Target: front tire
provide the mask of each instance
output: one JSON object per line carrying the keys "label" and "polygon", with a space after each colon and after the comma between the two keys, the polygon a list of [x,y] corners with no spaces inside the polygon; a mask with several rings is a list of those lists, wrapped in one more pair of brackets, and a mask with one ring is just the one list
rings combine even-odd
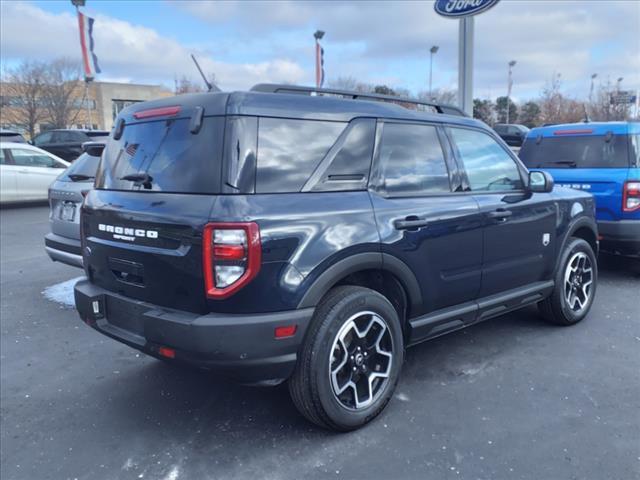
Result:
{"label": "front tire", "polygon": [[299,356],[295,371],[289,381],[289,390],[294,403],[298,409],[308,420],[322,427],[340,431],[349,431],[360,427],[372,420],[384,409],[395,389],[404,357],[404,347],[402,331],[397,312],[388,300],[376,291],[356,286],[344,286],[332,289],[318,306]]}
{"label": "front tire", "polygon": [[592,305],[596,292],[598,273],[597,261],[591,245],[585,240],[578,238],[571,238],[562,252],[559,267],[556,273],[554,290],[551,296],[539,303],[539,309],[546,320],[557,325],[568,326],[576,324],[587,315]]}

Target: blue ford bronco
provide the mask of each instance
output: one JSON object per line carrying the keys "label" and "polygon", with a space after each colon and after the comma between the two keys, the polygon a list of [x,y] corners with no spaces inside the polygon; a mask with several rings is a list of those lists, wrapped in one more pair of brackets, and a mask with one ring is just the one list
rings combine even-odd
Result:
{"label": "blue ford bronco", "polygon": [[93,190],[86,197],[81,212],[83,262],[87,278],[75,286],[76,305],[82,320],[97,331],[157,358],[221,372],[245,383],[272,385],[287,381],[294,404],[308,420],[339,432],[358,428],[380,414],[391,397],[398,381],[406,347],[535,303],[546,319],[558,325],[573,325],[587,316],[596,292],[598,239],[593,196],[581,191],[555,187],[552,177],[544,172],[529,172],[494,131],[453,107],[377,95],[289,86],[260,85],[247,92],[194,94],[135,104],[121,112],[104,151]]}
{"label": "blue ford bronco", "polygon": [[596,214],[601,250],[626,255],[640,256],[640,122],[596,122],[588,123],[556,125],[531,129],[519,154],[521,159],[529,169],[543,169],[552,175],[556,183],[593,194],[596,202]]}

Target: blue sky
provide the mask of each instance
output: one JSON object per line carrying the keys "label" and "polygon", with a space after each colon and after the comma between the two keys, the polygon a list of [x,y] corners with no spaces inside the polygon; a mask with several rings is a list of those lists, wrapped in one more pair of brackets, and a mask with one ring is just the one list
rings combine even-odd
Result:
{"label": "blue sky", "polygon": [[[222,89],[241,89],[263,81],[284,81],[306,84],[313,83],[313,33],[317,27],[327,31],[324,43],[327,80],[350,76],[364,82],[408,88],[413,94],[428,88],[429,48],[436,43],[440,48],[434,59],[434,88],[455,88],[457,84],[457,21],[439,17],[433,11],[433,2],[267,2],[108,1],[88,0],[84,12],[95,17],[96,50],[104,73],[98,79],[172,85],[175,76],[185,74],[195,80],[199,79],[187,55],[195,52],[206,71],[215,73]],[[506,89],[507,61],[515,59],[513,96],[523,100],[537,96],[545,83],[555,73],[561,73],[564,93],[579,98],[588,95],[590,74],[597,73],[600,81],[624,77],[623,88],[638,89],[640,83],[640,1],[603,1],[501,0],[494,8],[476,17],[475,75],[474,96],[483,98],[503,95]],[[2,65],[8,67],[23,59],[49,59],[60,56],[80,57],[73,5],[66,1],[2,2],[0,40]]]}

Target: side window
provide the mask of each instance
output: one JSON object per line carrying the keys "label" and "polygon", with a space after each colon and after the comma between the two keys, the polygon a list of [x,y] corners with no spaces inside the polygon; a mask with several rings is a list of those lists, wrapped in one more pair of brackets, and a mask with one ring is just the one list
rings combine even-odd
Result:
{"label": "side window", "polygon": [[404,196],[446,192],[450,192],[450,182],[441,145],[435,127],[426,125],[420,125],[385,123],[381,140],[379,162],[382,188],[390,195]]}
{"label": "side window", "polygon": [[471,191],[495,191],[518,190],[523,188],[523,184],[517,164],[508,154],[490,135],[477,130],[457,128],[450,128],[451,134],[455,149],[464,166],[469,182]]}
{"label": "side window", "polygon": [[4,165],[8,163],[5,159],[5,154],[4,149],[0,149],[0,165]]}
{"label": "side window", "polygon": [[256,193],[277,193],[296,192],[300,191],[320,162],[335,142],[346,125],[345,123],[307,120],[293,120],[273,118],[260,118],[258,129],[258,151],[256,181]]}
{"label": "side window", "polygon": [[43,144],[50,143],[52,140],[52,136],[53,136],[52,132],[45,132],[35,137],[34,142],[35,145],[38,146]]}
{"label": "side window", "polygon": [[15,165],[29,167],[53,167],[56,163],[54,159],[44,154],[34,151],[23,149],[11,149],[11,153],[13,157]]}

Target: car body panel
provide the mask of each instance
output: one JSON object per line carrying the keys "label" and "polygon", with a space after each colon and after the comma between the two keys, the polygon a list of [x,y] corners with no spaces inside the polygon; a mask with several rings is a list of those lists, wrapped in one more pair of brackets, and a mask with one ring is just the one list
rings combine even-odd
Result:
{"label": "car body panel", "polygon": [[[31,145],[19,143],[0,143],[0,147],[3,151],[5,163],[0,166],[3,183],[10,187],[14,185],[15,191],[13,195],[3,196],[2,202],[41,201],[47,199],[48,187],[61,172],[61,168],[67,168],[69,163],[58,157]],[[44,157],[56,167],[42,167],[35,163],[25,160],[32,153],[35,158]]]}

